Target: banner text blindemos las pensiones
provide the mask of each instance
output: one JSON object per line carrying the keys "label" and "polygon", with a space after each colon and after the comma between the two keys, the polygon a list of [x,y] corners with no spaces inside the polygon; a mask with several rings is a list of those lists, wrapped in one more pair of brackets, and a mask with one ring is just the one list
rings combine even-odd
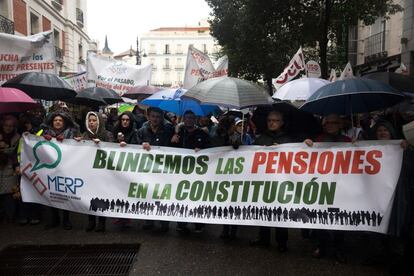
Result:
{"label": "banner text blindemos las pensiones", "polygon": [[245,146],[235,150],[229,146],[198,151],[165,147],[154,147],[147,152],[139,145],[120,146],[114,143],[77,142],[73,140],[66,140],[62,143],[55,140],[47,141],[41,137],[27,136],[24,139],[21,162],[21,189],[24,202],[34,202],[82,213],[102,216],[222,224],[255,225],[286,227],[355,230],[387,233],[396,184],[401,170],[402,152],[398,141],[379,142],[375,141],[361,142],[354,145],[347,143],[317,143],[311,148],[303,144],[287,144],[269,147]]}

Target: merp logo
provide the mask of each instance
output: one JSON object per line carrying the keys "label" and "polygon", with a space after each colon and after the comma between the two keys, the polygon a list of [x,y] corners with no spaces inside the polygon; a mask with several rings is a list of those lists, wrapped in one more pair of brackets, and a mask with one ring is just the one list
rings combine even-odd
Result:
{"label": "merp logo", "polygon": [[47,185],[43,182],[35,171],[37,171],[43,168],[49,169],[53,169],[58,166],[62,159],[62,153],[58,145],[50,141],[39,141],[33,148],[33,155],[35,159],[35,164],[29,163],[22,171],[22,175],[28,179],[33,185],[38,192],[42,195],[47,190],[53,190],[59,192],[76,194],[77,188],[83,187],[84,181],[79,178],[75,178],[64,176],[52,176],[47,175]]}
{"label": "merp logo", "polygon": [[57,167],[61,160],[62,156],[62,154],[60,148],[55,143],[48,141],[39,141],[33,148],[33,154],[35,158],[36,162],[32,168],[31,170],[32,172],[40,169],[43,168],[53,169],[53,168]]}

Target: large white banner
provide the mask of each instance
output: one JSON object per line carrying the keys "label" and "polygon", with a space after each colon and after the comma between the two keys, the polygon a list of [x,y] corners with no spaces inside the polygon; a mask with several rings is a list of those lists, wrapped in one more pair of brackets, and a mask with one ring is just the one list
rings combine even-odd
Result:
{"label": "large white banner", "polygon": [[82,72],[69,77],[63,77],[63,79],[69,83],[73,88],[76,92],[78,92],[88,87],[87,78],[87,72],[85,71],[86,72]]}
{"label": "large white banner", "polygon": [[183,88],[190,89],[198,83],[205,80],[210,78],[223,76],[227,76],[228,72],[228,57],[226,56],[221,57],[215,64],[214,66],[208,55],[190,45],[188,49],[184,80],[183,84]]}
{"label": "large white banner", "polygon": [[122,95],[133,88],[134,86],[145,85],[149,85],[151,79],[152,69],[152,65],[142,67],[130,65],[124,62],[97,55],[93,53],[88,54],[87,71],[88,87],[103,87],[115,90],[118,94]]}
{"label": "large white banner", "polygon": [[55,50],[52,31],[48,31],[46,32],[40,33],[30,36],[25,37],[4,33],[0,33],[0,85],[10,79],[22,73],[29,72],[37,72],[56,73],[56,67]]}
{"label": "large white banner", "polygon": [[302,47],[299,48],[299,49],[293,57],[286,68],[284,70],[276,79],[272,79],[272,84],[276,87],[274,88],[278,89],[286,83],[291,80],[298,75],[301,71],[306,69]]}
{"label": "large white banner", "polygon": [[394,193],[402,162],[402,151],[398,141],[378,142],[363,142],[353,145],[349,143],[317,143],[311,148],[301,143],[267,147],[253,146],[243,146],[236,150],[228,146],[198,151],[163,147],[154,147],[149,151],[142,150],[141,146],[129,145],[123,148],[114,143],[77,142],[73,140],[66,140],[62,143],[55,140],[47,141],[41,137],[25,136],[23,146],[21,168],[21,190],[24,202],[34,202],[82,213],[102,216],[157,220],[180,221],[221,224],[257,225],[286,227],[354,230],[387,233]]}

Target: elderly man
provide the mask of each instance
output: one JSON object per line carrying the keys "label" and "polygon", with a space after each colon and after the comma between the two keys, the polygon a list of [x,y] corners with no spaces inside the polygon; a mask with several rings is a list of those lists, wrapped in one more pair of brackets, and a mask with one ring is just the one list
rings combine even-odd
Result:
{"label": "elderly man", "polygon": [[[330,234],[332,232],[334,239],[335,255],[337,262],[344,263],[346,260],[343,254],[344,235],[344,231],[315,230],[318,241],[317,247],[313,253],[313,257],[318,258],[323,257],[326,253],[326,249]],[[316,138],[316,142],[351,142],[350,138],[346,136],[341,134],[341,129],[342,123],[340,117],[336,114],[331,114],[324,117],[322,123],[323,133]],[[313,141],[309,139],[306,139],[305,142],[308,146],[313,146]]]}
{"label": "elderly man", "polygon": [[[267,129],[255,140],[254,145],[270,146],[286,143],[295,142],[284,130],[283,114],[277,111],[271,111],[267,117]],[[279,252],[287,252],[288,228],[276,228],[276,240],[278,244],[278,248]],[[256,246],[256,245],[269,246],[270,242],[271,228],[269,227],[260,227],[259,236],[256,240],[251,242],[251,245]]]}

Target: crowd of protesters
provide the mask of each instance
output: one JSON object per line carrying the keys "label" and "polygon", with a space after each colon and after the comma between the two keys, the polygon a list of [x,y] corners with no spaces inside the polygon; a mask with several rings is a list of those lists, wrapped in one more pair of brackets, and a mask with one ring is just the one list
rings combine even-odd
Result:
{"label": "crowd of protesters", "polygon": [[[10,114],[1,116],[0,125],[0,219],[9,222],[16,222],[22,225],[45,223],[45,229],[60,227],[66,230],[71,230],[70,212],[49,207],[43,213],[43,207],[37,204],[22,202],[19,189],[19,156],[18,152],[20,137],[26,132],[44,137],[47,141],[53,138],[59,141],[67,139],[90,140],[97,144],[101,141],[118,143],[120,147],[131,144],[149,151],[156,146],[165,146],[190,149],[197,151],[207,148],[223,146],[231,146],[236,150],[241,145],[251,145],[268,146],[286,143],[304,143],[310,147],[316,142],[354,142],[358,140],[383,140],[402,139],[401,146],[405,149],[401,175],[397,185],[389,230],[389,235],[384,235],[384,244],[389,251],[391,237],[396,237],[409,249],[408,237],[412,219],[411,199],[414,194],[414,172],[411,168],[413,163],[413,151],[402,135],[401,125],[410,121],[401,117],[396,118],[395,113],[366,114],[352,118],[344,118],[334,114],[315,119],[318,124],[311,133],[292,131],[292,127],[299,122],[285,119],[288,115],[276,108],[265,111],[259,108],[246,114],[236,111],[228,111],[214,117],[207,116],[198,117],[191,111],[186,111],[181,118],[171,113],[167,113],[157,108],[149,108],[144,111],[137,106],[132,112],[125,112],[118,114],[117,109],[112,109],[107,112],[78,112],[72,115],[65,104],[57,103],[48,113],[43,109],[32,110],[22,114]],[[301,230],[304,237],[313,237],[317,244],[312,255],[317,258],[323,257],[327,252],[328,239],[332,236],[335,255],[338,262],[344,262],[346,258],[343,251],[346,233],[342,231],[312,230]],[[258,227],[258,237],[250,242],[252,246],[270,246],[272,227]],[[89,215],[86,231],[105,232],[107,222],[105,217],[97,217]],[[275,228],[277,246],[280,253],[288,250],[288,228]],[[170,222],[143,221],[142,228],[149,231],[169,232]],[[182,234],[190,234],[193,227],[195,233],[204,231],[205,225],[197,223],[193,226],[183,222],[178,222],[175,230]],[[220,236],[223,239],[236,239],[238,230],[236,225],[225,225]],[[130,222],[127,218],[113,221],[123,227],[127,227]]]}

